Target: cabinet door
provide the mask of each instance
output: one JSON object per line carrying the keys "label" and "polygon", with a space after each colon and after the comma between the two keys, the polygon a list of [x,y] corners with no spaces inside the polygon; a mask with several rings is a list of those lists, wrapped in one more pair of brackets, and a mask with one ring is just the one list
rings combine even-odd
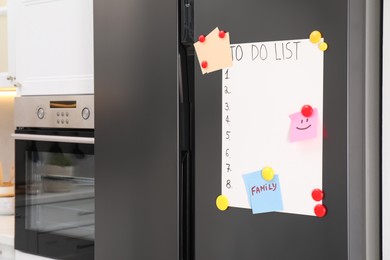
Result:
{"label": "cabinet door", "polygon": [[3,88],[8,88],[12,87],[15,73],[14,64],[15,64],[14,49],[14,36],[12,26],[13,28],[13,21],[12,16],[9,15],[8,8],[6,0],[0,0],[0,88],[5,89]]}
{"label": "cabinet door", "polygon": [[15,17],[15,35],[16,75],[19,95],[44,95],[67,94],[93,94],[93,0],[12,0],[8,12]]}

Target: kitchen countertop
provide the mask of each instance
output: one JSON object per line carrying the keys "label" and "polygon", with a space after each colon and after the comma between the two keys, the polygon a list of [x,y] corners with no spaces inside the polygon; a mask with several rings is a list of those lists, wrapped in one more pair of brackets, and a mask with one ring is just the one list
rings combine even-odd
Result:
{"label": "kitchen countertop", "polygon": [[13,247],[14,245],[14,216],[12,215],[10,216],[0,216],[0,244],[11,246]]}

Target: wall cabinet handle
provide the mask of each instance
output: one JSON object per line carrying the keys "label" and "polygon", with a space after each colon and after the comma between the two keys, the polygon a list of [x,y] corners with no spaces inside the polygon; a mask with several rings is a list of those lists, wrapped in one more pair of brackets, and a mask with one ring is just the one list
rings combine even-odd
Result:
{"label": "wall cabinet handle", "polygon": [[9,76],[8,75],[6,79],[10,81],[12,81],[16,80],[16,77],[14,77],[10,75]]}

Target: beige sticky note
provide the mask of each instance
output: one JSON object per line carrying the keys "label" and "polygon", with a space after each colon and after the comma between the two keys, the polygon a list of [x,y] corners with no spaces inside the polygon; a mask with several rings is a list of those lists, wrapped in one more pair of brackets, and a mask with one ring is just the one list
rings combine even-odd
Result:
{"label": "beige sticky note", "polygon": [[[232,59],[230,47],[230,38],[229,33],[226,33],[224,38],[219,38],[219,31],[218,27],[211,32],[206,36],[206,40],[203,42],[198,41],[194,45],[196,53],[198,58],[199,64],[203,74],[212,72],[221,69],[232,66]],[[202,62],[207,61],[207,67],[202,69]]]}

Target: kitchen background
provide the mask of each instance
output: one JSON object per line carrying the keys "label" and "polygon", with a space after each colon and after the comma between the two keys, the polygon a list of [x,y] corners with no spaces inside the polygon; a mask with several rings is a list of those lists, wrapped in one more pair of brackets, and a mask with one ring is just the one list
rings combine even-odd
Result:
{"label": "kitchen background", "polygon": [[[109,138],[98,138],[99,164],[97,174],[100,185],[98,197],[100,202],[97,211],[97,223],[105,223],[98,226],[97,237],[97,252],[101,259],[119,259],[125,255],[142,256],[147,258],[148,254],[176,253],[175,239],[166,239],[177,234],[175,219],[177,201],[175,195],[176,173],[170,169],[175,167],[176,151],[169,153],[167,148],[175,146],[176,135],[173,129],[177,128],[175,118],[170,116],[177,105],[173,102],[176,92],[176,59],[175,52],[176,40],[175,33],[176,17],[167,12],[175,12],[176,1],[167,1],[162,4],[164,8],[155,8],[156,3],[139,5],[137,10],[137,1],[114,1],[118,4],[109,4],[103,0],[95,1],[97,18],[97,56],[98,94],[97,103],[101,104],[99,108],[99,136],[109,136]],[[222,221],[218,221],[221,214],[214,206],[215,188],[209,188],[214,183],[213,187],[219,187],[219,175],[212,180],[209,168],[219,169],[220,165],[218,160],[211,160],[209,154],[213,151],[210,147],[210,142],[205,141],[208,136],[220,134],[219,127],[210,127],[210,109],[215,107],[215,99],[211,97],[210,91],[218,98],[221,92],[209,84],[216,76],[211,74],[207,78],[197,76],[197,138],[197,156],[198,182],[204,186],[198,185],[196,211],[202,213],[195,216],[198,224],[198,234],[204,234],[207,240],[198,235],[197,258],[204,259],[215,253],[227,254],[231,257],[244,247],[234,247],[227,251],[218,235],[223,234],[227,242],[239,238],[240,232],[246,229],[236,226],[227,231],[224,224],[233,214],[225,214]],[[5,180],[9,178],[10,168],[14,160],[13,140],[9,137],[14,129],[13,119],[14,113],[13,109],[15,93],[0,90],[0,161],[2,161]],[[241,28],[244,22],[236,23],[233,19],[220,24],[220,16],[203,1],[199,1],[198,15],[205,20],[199,22],[196,35],[206,32],[212,26],[217,24],[236,33],[235,37],[245,40],[255,36],[245,36],[245,32],[251,32],[251,30],[240,31],[233,28]],[[6,17],[0,14],[0,71],[7,71],[7,31]],[[151,79],[149,72],[139,61],[145,58],[144,53],[138,49],[128,49],[129,44],[139,46],[141,50],[147,50],[150,56],[161,62],[160,70],[152,71],[158,75]],[[134,103],[124,99],[128,90],[142,98],[148,98],[148,103],[139,98]],[[165,41],[160,44],[166,52],[161,52],[159,48],[153,48],[160,32],[164,32]],[[170,104],[169,109],[160,109],[158,121],[152,121],[142,115],[154,115],[157,108],[166,107]],[[337,201],[337,209],[342,208],[342,201],[329,191],[327,201]],[[360,196],[351,196],[353,200],[352,206],[360,202],[361,188],[352,190]],[[153,30],[156,24],[162,25],[161,21],[165,22],[169,35],[164,29],[157,33]],[[341,17],[347,1],[340,1],[336,17]],[[283,28],[275,27],[267,33],[273,37],[283,31]],[[211,250],[202,250],[212,245],[212,238],[221,245],[222,251],[216,246]],[[130,198],[124,203],[112,204],[112,198]],[[334,217],[335,211],[331,211],[330,220],[324,224],[330,223],[335,232]],[[212,232],[216,237],[209,237],[211,228],[220,228],[224,233]],[[345,187],[334,177],[334,186],[340,190]],[[230,7],[237,1],[228,1],[226,11],[239,9]],[[154,193],[145,192],[144,184],[154,188]],[[355,21],[363,21],[364,8]],[[165,203],[156,203],[155,194],[161,194],[159,200]],[[68,71],[57,66],[51,66],[58,69],[53,72]],[[6,5],[7,0],[0,0],[0,8]],[[113,122],[121,126],[128,126],[112,129]],[[355,178],[366,177],[355,173],[350,176]],[[31,55],[22,61],[35,61]],[[107,105],[111,100],[119,100],[125,102],[118,102]],[[359,216],[351,214],[353,220],[360,220]],[[321,12],[318,17],[323,17],[327,17],[326,12]],[[207,81],[209,85],[199,84],[200,80]],[[354,7],[362,1],[351,1]],[[45,55],[46,59],[58,57],[53,55]],[[357,234],[363,226],[358,229],[350,229]],[[128,56],[141,57],[140,59],[129,59]],[[200,253],[212,253],[203,258]],[[247,224],[246,228],[254,230],[252,225]],[[90,73],[83,70],[79,73],[83,75]],[[331,245],[336,240],[329,236]],[[115,85],[115,91],[106,86]],[[156,160],[156,165],[150,164],[150,160]],[[290,223],[288,227],[293,229],[297,227]],[[27,50],[39,56],[38,52],[32,52],[33,48]],[[359,47],[360,42],[356,41],[353,45]],[[364,207],[355,207],[356,210],[364,210]],[[33,77],[40,72],[33,70]],[[29,19],[38,16],[34,12]],[[126,73],[130,69],[138,73]],[[147,148],[154,146],[153,153]],[[351,12],[354,19],[358,13]],[[275,1],[272,6],[277,5],[280,1]],[[333,10],[329,1],[327,7]],[[359,250],[353,254],[360,253],[364,246]],[[356,259],[363,258],[363,253],[358,258],[350,257]],[[65,64],[72,68],[71,62]],[[154,131],[157,124],[159,131]],[[258,17],[267,18],[256,13]],[[136,26],[142,24],[141,30]],[[154,8],[146,8],[153,4]],[[327,38],[331,30],[329,26]],[[115,47],[107,49],[107,45]],[[281,221],[285,226],[289,223]],[[135,19],[142,22],[134,23]],[[212,15],[207,15],[208,9]],[[226,13],[219,14],[228,17]],[[132,26],[122,26],[127,23]],[[135,31],[139,37],[134,37]],[[360,66],[357,61],[354,66]],[[148,250],[152,248],[162,250]],[[358,53],[354,48],[353,53]],[[355,36],[361,34],[355,32]],[[244,217],[253,218],[250,215]],[[320,245],[326,249],[326,245]],[[47,62],[42,64],[52,64]]]}
{"label": "kitchen background", "polygon": [[[0,91],[0,157],[0,161],[2,162],[4,178],[8,182],[11,166],[14,161],[14,148],[13,141],[10,137],[14,129],[13,116],[14,114],[13,109],[15,92],[11,91]],[[1,34],[0,43],[0,71],[8,71],[7,64],[8,63],[7,58],[7,21],[6,16],[0,16],[0,36]],[[6,6],[6,0],[0,0],[0,7]]]}

